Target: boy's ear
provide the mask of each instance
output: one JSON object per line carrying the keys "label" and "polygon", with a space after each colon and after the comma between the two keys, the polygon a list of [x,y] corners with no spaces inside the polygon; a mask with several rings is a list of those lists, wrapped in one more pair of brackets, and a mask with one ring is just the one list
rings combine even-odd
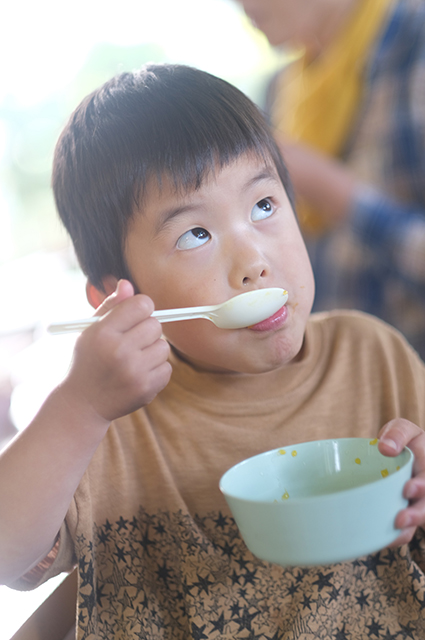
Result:
{"label": "boy's ear", "polygon": [[97,289],[88,279],[86,286],[86,293],[87,299],[90,304],[93,308],[97,309],[108,296],[115,292],[118,283],[118,279],[111,275],[106,277],[102,280],[104,291]]}

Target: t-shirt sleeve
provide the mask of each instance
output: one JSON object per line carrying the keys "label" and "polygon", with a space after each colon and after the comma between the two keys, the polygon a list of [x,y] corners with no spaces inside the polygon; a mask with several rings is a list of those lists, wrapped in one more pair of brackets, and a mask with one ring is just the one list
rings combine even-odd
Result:
{"label": "t-shirt sleeve", "polygon": [[68,573],[72,571],[76,564],[74,548],[66,521],[64,521],[56,539],[55,543],[47,556],[16,581],[7,585],[10,588],[22,591],[33,590],[53,577],[64,572]]}

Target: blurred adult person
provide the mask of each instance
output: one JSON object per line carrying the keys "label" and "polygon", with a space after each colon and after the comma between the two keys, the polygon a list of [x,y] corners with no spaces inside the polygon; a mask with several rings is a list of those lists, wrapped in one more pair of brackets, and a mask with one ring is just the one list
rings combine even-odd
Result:
{"label": "blurred adult person", "polygon": [[293,62],[285,67],[272,81],[269,94],[270,117],[276,128],[294,184],[300,223],[307,242],[317,282],[315,310],[346,307],[360,309],[381,317],[401,330],[424,358],[425,354],[425,4],[422,0],[250,0],[240,0],[246,13],[274,46],[284,46],[295,52]]}

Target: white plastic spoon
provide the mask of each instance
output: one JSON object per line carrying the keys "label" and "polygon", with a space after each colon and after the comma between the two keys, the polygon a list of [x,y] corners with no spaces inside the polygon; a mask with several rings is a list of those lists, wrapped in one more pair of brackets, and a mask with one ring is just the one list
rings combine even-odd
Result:
{"label": "white plastic spoon", "polygon": [[[153,311],[152,315],[162,323],[199,318],[209,319],[218,327],[224,329],[237,329],[251,326],[268,318],[278,311],[287,302],[288,294],[286,290],[279,288],[266,288],[251,291],[238,295],[219,305]],[[48,327],[49,332],[55,334],[74,332],[80,332],[92,324],[100,320],[102,316],[95,316],[90,318],[53,324]]]}

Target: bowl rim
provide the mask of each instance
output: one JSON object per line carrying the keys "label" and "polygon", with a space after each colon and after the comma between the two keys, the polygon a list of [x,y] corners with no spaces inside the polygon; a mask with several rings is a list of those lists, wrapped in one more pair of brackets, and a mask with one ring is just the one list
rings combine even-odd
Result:
{"label": "bowl rim", "polygon": [[360,440],[367,441],[372,439],[369,437],[347,437],[345,438],[332,438],[320,440],[314,440],[291,444],[265,451],[245,459],[229,468],[221,477],[219,483],[219,488],[224,496],[247,504],[280,506],[284,508],[288,508],[292,505],[320,500],[329,501],[342,494],[348,495],[354,492],[364,491],[366,487],[370,487],[379,483],[384,483],[395,482],[400,472],[410,465],[412,467],[414,459],[413,451],[407,446],[396,456],[383,456],[394,460],[406,452],[407,457],[400,466],[396,473],[392,473],[385,477],[382,476],[364,484],[340,490],[314,496],[307,496],[295,497],[288,501],[278,501],[274,499],[261,500],[242,497],[233,492],[224,489],[223,485],[226,476],[240,467],[260,457],[273,454],[284,448],[292,448],[307,444]]}

